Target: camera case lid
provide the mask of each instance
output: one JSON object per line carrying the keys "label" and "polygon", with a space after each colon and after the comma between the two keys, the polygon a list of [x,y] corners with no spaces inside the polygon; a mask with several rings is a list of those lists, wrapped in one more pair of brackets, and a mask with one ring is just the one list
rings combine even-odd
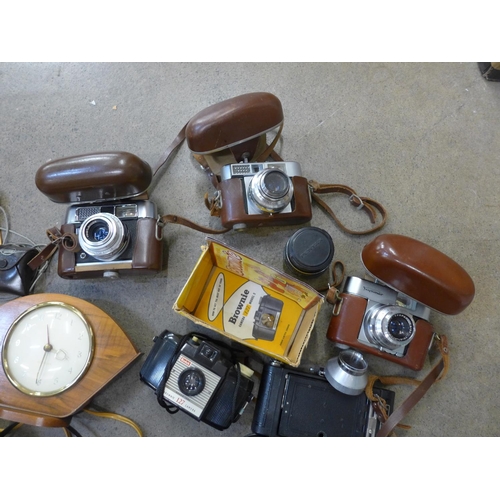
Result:
{"label": "camera case lid", "polygon": [[[186,140],[189,148],[193,153],[201,155],[211,154],[240,145],[245,146],[248,152],[254,155],[258,141],[251,142],[282,124],[284,118],[282,106],[280,100],[271,93],[263,92],[255,92],[238,96],[215,104],[204,109],[191,118],[186,127]],[[241,160],[236,153],[235,157],[237,161]],[[243,152],[245,148],[239,148]]]}
{"label": "camera case lid", "polygon": [[386,285],[421,303],[430,308],[445,314],[455,315],[463,311],[473,300],[475,293],[475,286],[469,274],[457,263],[449,257],[436,249],[424,243],[406,236],[394,234],[384,234],[377,237],[364,247],[361,254],[362,263],[368,272]]}
{"label": "camera case lid", "polygon": [[119,151],[117,152],[99,152],[53,160],[41,166],[36,173],[35,180],[37,188],[51,200],[57,203],[79,203],[107,201],[136,197],[146,192],[152,182],[152,171],[150,165],[133,154]]}

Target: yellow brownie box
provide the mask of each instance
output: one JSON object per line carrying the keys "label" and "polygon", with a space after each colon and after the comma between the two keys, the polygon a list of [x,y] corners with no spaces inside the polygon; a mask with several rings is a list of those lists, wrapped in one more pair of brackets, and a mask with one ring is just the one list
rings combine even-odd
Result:
{"label": "yellow brownie box", "polygon": [[216,331],[225,336],[292,366],[299,366],[303,351],[306,347],[319,311],[324,301],[324,297],[311,287],[281,272],[275,270],[211,238],[207,238],[207,245],[202,248],[202,254],[173,307],[175,311],[196,323]]}

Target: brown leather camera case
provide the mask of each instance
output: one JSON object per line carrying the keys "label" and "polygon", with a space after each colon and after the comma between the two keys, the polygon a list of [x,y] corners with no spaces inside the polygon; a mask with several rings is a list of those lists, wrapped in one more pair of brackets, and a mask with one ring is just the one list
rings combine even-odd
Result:
{"label": "brown leather camera case", "polygon": [[469,274],[457,263],[449,257],[436,249],[424,243],[406,236],[391,234],[384,234],[377,237],[364,247],[361,256],[362,261],[367,271],[388,286],[399,291],[430,308],[445,314],[455,315],[463,311],[473,300],[475,293],[475,286]]}
{"label": "brown leather camera case", "polygon": [[220,215],[222,225],[227,228],[231,228],[238,223],[244,223],[248,227],[275,226],[297,224],[302,224],[311,220],[312,216],[312,210],[307,179],[295,175],[292,179],[294,190],[294,198],[295,206],[293,211],[288,213],[280,213],[272,214],[266,213],[250,215],[246,213],[244,199],[245,195],[243,191],[242,182],[240,178],[234,178],[220,182],[220,187],[222,192],[223,204]]}
{"label": "brown leather camera case", "polygon": [[50,161],[39,168],[36,174],[35,180],[37,188],[51,200],[57,203],[83,203],[101,201],[110,201],[135,197],[146,192],[152,182],[152,170],[148,164],[135,155],[125,152],[101,152],[64,158]]}
{"label": "brown leather camera case", "polygon": [[[210,106],[193,116],[186,126],[186,140],[189,148],[200,164],[209,166],[217,176],[222,165],[243,161],[245,154],[249,155],[248,160],[254,161],[267,150],[266,133],[270,132],[283,124],[283,112],[281,103],[277,97],[267,92],[255,92],[237,96]],[[276,140],[281,132],[277,132]]]}
{"label": "brown leather camera case", "polygon": [[423,368],[428,351],[434,335],[433,326],[428,322],[422,319],[417,319],[415,335],[403,357],[398,357],[392,354],[381,351],[374,347],[368,346],[359,342],[358,337],[367,307],[367,299],[359,296],[347,294],[341,294],[342,303],[339,315],[332,315],[326,336],[330,341],[351,347],[377,356],[417,371]]}
{"label": "brown leather camera case", "polygon": [[189,122],[186,129],[186,138],[189,149],[193,152],[199,154],[208,154],[231,147],[259,136],[279,126],[283,120],[283,112],[281,103],[277,97],[272,94],[264,92],[256,92],[241,95],[215,104],[197,113]]}
{"label": "brown leather camera case", "polygon": [[[162,265],[163,251],[162,240],[150,237],[157,232],[156,220],[151,218],[143,218],[137,220],[137,233],[134,244],[132,264],[130,269],[120,269],[117,271],[119,275],[142,275],[153,274],[161,271]],[[99,278],[103,276],[103,270],[91,271],[76,271],[76,258],[74,253],[61,247],[59,251],[58,268],[58,272],[59,276],[65,279],[76,279]],[[76,227],[72,224],[64,224],[61,228],[62,233],[74,233]],[[109,269],[113,269],[112,262]]]}

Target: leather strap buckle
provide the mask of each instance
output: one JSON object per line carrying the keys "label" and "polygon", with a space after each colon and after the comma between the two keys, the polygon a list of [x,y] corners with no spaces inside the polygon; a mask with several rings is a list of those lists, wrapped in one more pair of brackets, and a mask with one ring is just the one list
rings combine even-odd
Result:
{"label": "leather strap buckle", "polygon": [[358,195],[353,193],[354,194],[351,194],[349,198],[349,202],[353,205],[354,205],[357,210],[362,210],[365,205],[362,200]]}

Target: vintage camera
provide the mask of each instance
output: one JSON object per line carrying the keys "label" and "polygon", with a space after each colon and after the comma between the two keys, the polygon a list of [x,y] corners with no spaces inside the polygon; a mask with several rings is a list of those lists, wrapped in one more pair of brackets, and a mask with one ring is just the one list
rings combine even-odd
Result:
{"label": "vintage camera", "polygon": [[[381,426],[372,405],[364,393],[349,395],[334,388],[322,375],[304,372],[284,366],[274,361],[264,367],[258,393],[251,431],[258,436],[312,437],[316,436],[325,437],[331,436],[340,437],[374,437]],[[384,399],[388,416],[393,411],[395,392],[374,386],[374,393]]]}
{"label": "vintage camera", "polygon": [[258,309],[255,313],[254,318],[254,325],[252,335],[255,339],[260,339],[270,341],[274,340],[282,309],[283,309],[283,302],[269,295],[265,295],[260,300]]}
{"label": "vintage camera", "polygon": [[69,203],[64,224],[60,227],[63,234],[77,235],[78,247],[70,248],[63,244],[59,248],[58,273],[62,278],[73,279],[103,277],[115,278],[126,274],[148,274],[160,271],[162,266],[162,232],[158,222],[156,205],[147,198],[146,191],[151,183],[152,173],[148,164],[136,156],[126,152],[110,152],[78,156],[54,160],[40,167],[36,175],[36,186],[55,203]]}
{"label": "vintage camera", "polygon": [[312,210],[310,193],[307,180],[303,177],[299,163],[291,162],[244,163],[223,165],[220,174],[221,179],[218,197],[221,222],[224,227],[236,229],[244,229],[250,227],[301,224],[310,221],[312,217]]}
{"label": "vintage camera", "polygon": [[218,346],[199,335],[189,334],[181,338],[168,331],[166,331],[154,338],[154,345],[140,371],[140,379],[155,390],[159,403],[172,413],[180,409],[192,417],[219,430],[224,430],[237,420],[253,397],[252,392],[254,384],[252,379],[253,371],[244,365],[233,361],[230,351],[226,348]]}
{"label": "vintage camera", "polygon": [[352,347],[378,356],[417,371],[422,369],[434,336],[434,328],[429,321],[431,310],[452,315],[460,313],[471,303],[475,293],[474,283],[465,270],[453,260],[431,246],[405,236],[388,234],[379,236],[362,249],[361,259],[366,271],[373,277],[374,281],[347,276],[339,301],[335,304],[326,337],[341,347]]}

